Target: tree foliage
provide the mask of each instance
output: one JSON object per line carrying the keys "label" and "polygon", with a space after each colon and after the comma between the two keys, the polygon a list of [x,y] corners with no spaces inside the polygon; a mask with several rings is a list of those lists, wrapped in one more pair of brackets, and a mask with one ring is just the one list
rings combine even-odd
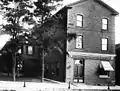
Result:
{"label": "tree foliage", "polygon": [[[25,35],[26,31],[27,32],[31,33],[33,26],[41,26],[41,24],[43,24],[47,19],[51,17],[51,11],[55,10],[56,9],[58,5],[61,5],[58,2],[63,0],[0,0],[0,4],[1,12],[5,14],[3,14],[4,16],[5,21],[6,19],[6,24],[4,24],[2,28],[3,28],[4,32],[6,32],[12,36],[12,39],[16,40],[18,36]],[[27,28],[28,27],[30,28]]]}
{"label": "tree foliage", "polygon": [[[8,47],[11,51],[13,55],[13,80],[15,80],[15,72],[16,62],[16,58],[15,54],[18,50],[19,44],[23,43],[25,42],[22,42],[26,36],[30,36],[31,39],[32,30],[35,29],[40,28],[40,26],[52,16],[51,11],[56,9],[59,4],[58,2],[63,0],[0,0],[0,11],[3,13],[4,17],[5,21],[6,19],[6,24],[3,24],[2,27],[4,32],[6,32],[12,36],[10,46]],[[41,32],[40,33],[40,39],[43,32],[44,34],[44,31],[43,31]],[[42,42],[44,42],[43,40]]]}

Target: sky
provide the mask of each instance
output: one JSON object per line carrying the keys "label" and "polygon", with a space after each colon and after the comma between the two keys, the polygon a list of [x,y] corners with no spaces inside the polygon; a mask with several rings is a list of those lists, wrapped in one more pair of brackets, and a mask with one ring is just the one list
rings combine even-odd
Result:
{"label": "sky", "polygon": [[[117,17],[116,15],[115,22],[115,43],[118,44],[120,43],[120,28],[119,30],[120,22],[120,15],[118,15]],[[120,0],[101,0],[107,4],[120,13]],[[65,5],[73,2],[80,1],[78,0],[64,0],[64,3]]]}
{"label": "sky", "polygon": [[[115,42],[116,44],[120,43],[120,32],[119,28],[120,22],[120,15],[118,16],[116,16],[115,21]],[[120,13],[120,0],[101,0],[113,8]],[[1,49],[3,45],[4,47],[5,42],[11,37],[7,35],[3,36],[0,36],[0,49]],[[74,2],[79,1],[77,0],[65,0],[63,1],[64,5]],[[0,20],[1,21],[0,24],[5,22],[2,22],[1,17]],[[3,41],[4,40],[6,41]]]}

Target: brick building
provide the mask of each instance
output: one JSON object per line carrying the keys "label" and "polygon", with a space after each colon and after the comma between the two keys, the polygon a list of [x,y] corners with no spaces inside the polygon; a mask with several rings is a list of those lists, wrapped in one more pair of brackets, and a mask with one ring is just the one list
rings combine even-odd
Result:
{"label": "brick building", "polygon": [[70,81],[74,82],[82,82],[90,84],[106,84],[107,82],[107,78],[111,77],[110,78],[113,83],[115,80],[115,63],[114,59],[115,55],[115,32],[114,28],[115,24],[114,22],[116,14],[117,16],[118,14],[118,12],[100,0],[80,0],[80,1],[73,3],[67,6],[68,7],[67,10],[67,34],[72,34],[76,35],[76,38],[72,39],[71,41],[67,41],[67,50],[69,54],[69,56],[67,56],[66,64],[67,64],[68,69],[66,69],[66,81],[72,80]]}
{"label": "brick building", "polygon": [[[61,17],[58,22],[57,24],[53,23],[53,24],[49,21],[43,25],[45,26],[43,27],[49,27],[46,25],[50,24],[52,24],[48,26],[52,28],[49,29],[56,30],[58,31],[55,33],[54,40],[59,41],[62,45],[63,51],[62,55],[61,52],[57,49],[56,51],[56,47],[49,51],[48,53],[45,57],[45,77],[48,78],[60,81],[75,83],[78,82],[89,84],[107,84],[107,80],[109,77],[113,83],[115,80],[115,63],[114,59],[115,55],[115,32],[114,28],[115,26],[114,19],[115,21],[115,16],[118,15],[118,12],[100,0],[81,0],[74,3],[68,5],[64,7],[56,13],[53,17],[59,16]],[[39,67],[42,63],[39,56],[40,50],[38,53],[39,46],[31,45],[30,44],[23,47],[25,51],[24,57],[29,60],[26,61],[26,66],[23,66],[27,69],[26,73],[29,70],[30,72],[36,70],[39,74]],[[32,65],[31,69],[30,71],[28,63]]]}

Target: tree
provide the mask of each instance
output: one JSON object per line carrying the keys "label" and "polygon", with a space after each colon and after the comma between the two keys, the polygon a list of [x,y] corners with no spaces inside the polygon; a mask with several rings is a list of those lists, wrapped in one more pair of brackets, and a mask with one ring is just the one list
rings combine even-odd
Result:
{"label": "tree", "polygon": [[[15,77],[16,73],[15,69],[16,65],[16,52],[18,51],[19,47],[19,46],[21,42],[17,42],[19,41],[22,41],[20,37],[18,36],[25,36],[25,34],[29,35],[32,34],[32,30],[34,29],[33,26],[35,26],[37,28],[36,26],[40,26],[48,19],[52,16],[51,11],[56,9],[58,5],[61,5],[57,2],[63,1],[61,0],[0,0],[0,4],[1,12],[4,13],[4,19],[6,20],[6,24],[3,24],[2,26],[2,30],[7,33],[11,35],[12,37],[11,39],[14,45],[16,45],[12,48],[10,48],[10,49],[12,53],[13,59],[13,69],[12,67],[13,74],[13,78],[14,82],[16,80]],[[41,32],[41,33],[42,34],[44,31]],[[24,43],[23,41],[22,43]]]}

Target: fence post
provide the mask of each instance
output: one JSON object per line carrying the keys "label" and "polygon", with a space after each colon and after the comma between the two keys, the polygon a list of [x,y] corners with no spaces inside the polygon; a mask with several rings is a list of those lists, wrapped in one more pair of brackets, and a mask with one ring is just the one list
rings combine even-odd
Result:
{"label": "fence post", "polygon": [[24,83],[23,87],[26,87],[26,84],[24,79]]}

